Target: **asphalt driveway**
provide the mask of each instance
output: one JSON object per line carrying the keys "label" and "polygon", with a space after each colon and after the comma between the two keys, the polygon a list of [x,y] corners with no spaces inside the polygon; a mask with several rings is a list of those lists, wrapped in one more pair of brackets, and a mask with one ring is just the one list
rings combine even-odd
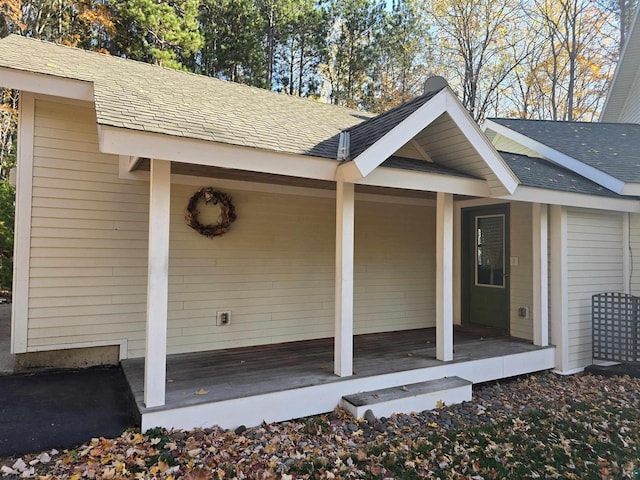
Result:
{"label": "asphalt driveway", "polygon": [[136,416],[129,388],[120,367],[102,367],[68,370],[47,370],[29,373],[13,374],[14,356],[10,354],[10,326],[11,304],[3,303],[0,307],[0,457],[19,455],[54,448],[70,448],[96,437],[114,437],[120,435],[122,431],[136,423]]}
{"label": "asphalt driveway", "polygon": [[43,371],[35,373],[0,376],[0,457],[17,455],[54,448],[70,448],[96,437],[115,437],[136,423],[133,404],[128,386],[120,367],[96,367],[87,369],[73,370]]}

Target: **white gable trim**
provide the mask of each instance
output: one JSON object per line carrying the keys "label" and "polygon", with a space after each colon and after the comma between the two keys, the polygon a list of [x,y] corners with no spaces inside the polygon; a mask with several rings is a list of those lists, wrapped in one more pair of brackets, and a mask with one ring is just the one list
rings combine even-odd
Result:
{"label": "white gable trim", "polygon": [[402,146],[411,141],[414,137],[446,111],[446,97],[450,94],[448,89],[443,89],[401,122],[394,127],[381,138],[350,162],[353,165],[346,164],[338,168],[337,175],[343,175],[343,180],[351,182],[368,175]]}
{"label": "white gable trim", "polygon": [[397,188],[408,190],[426,191],[478,196],[483,197],[488,197],[490,193],[487,182],[483,180],[477,179],[414,171],[395,168],[383,167],[379,167],[367,176],[354,182],[355,184]]}
{"label": "white gable trim", "polygon": [[588,165],[570,156],[556,150],[544,144],[511,129],[490,120],[486,120],[484,129],[491,130],[512,140],[540,154],[542,158],[550,161],[566,168],[618,194],[623,194],[624,182],[602,171]]}
{"label": "white gable trim", "polygon": [[102,125],[98,125],[99,145],[100,152],[118,155],[169,160],[176,162],[236,169],[250,171],[333,181],[335,176],[336,161],[332,159],[283,153],[253,148],[153,133]]}
{"label": "white gable trim", "polygon": [[485,162],[509,193],[513,193],[516,189],[519,183],[517,178],[478,125],[470,116],[457,98],[452,95],[447,104],[447,112],[465,136],[476,149]]}
{"label": "white gable trim", "polygon": [[469,115],[449,88],[445,88],[397,125],[371,146],[350,162],[340,165],[336,172],[336,179],[342,181],[355,182],[369,175],[385,160],[443,114],[448,113],[465,137],[473,146],[484,161],[509,193],[514,192],[518,184],[517,179],[492,145]]}
{"label": "white gable trim", "polygon": [[556,205],[604,210],[620,212],[640,212],[640,201],[636,200],[619,199],[578,193],[540,188],[530,187],[520,185],[516,191],[512,195],[500,197],[507,200],[540,203],[552,205]]}
{"label": "white gable trim", "polygon": [[93,83],[79,80],[12,69],[4,67],[0,67],[0,85],[4,87],[34,93],[85,101],[94,102],[94,94]]}

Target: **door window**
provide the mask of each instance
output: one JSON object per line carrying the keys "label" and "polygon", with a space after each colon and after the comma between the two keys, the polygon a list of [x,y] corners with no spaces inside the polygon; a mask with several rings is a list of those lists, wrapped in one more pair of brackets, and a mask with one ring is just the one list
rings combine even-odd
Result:
{"label": "door window", "polygon": [[505,218],[503,214],[497,215],[476,216],[475,221],[475,243],[476,241],[475,282],[476,286],[482,286],[500,288],[504,288],[505,284],[505,255],[504,248]]}

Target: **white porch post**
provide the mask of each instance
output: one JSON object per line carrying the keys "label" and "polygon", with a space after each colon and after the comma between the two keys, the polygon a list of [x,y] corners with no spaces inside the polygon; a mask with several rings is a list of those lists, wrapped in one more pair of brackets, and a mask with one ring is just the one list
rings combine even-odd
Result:
{"label": "white porch post", "polygon": [[532,227],[533,237],[533,305],[532,313],[533,325],[533,344],[539,346],[548,346],[548,327],[549,323],[548,312],[548,220],[547,205],[536,203],[533,206],[533,223]]}
{"label": "white porch post", "polygon": [[437,192],[436,221],[436,343],[436,359],[443,361],[449,361],[453,359],[453,199],[452,194]]}
{"label": "white porch post", "polygon": [[147,408],[164,405],[165,401],[168,292],[169,237],[170,201],[170,162],[166,161],[151,159],[150,184],[148,267],[145,367],[144,390],[144,401]]}
{"label": "white porch post", "polygon": [[556,355],[555,370],[561,372],[569,371],[568,332],[568,307],[567,242],[567,210],[561,205],[552,205],[550,209],[550,233],[551,287],[550,291],[551,315],[551,330],[553,343],[556,348]]}
{"label": "white porch post", "polygon": [[353,375],[353,280],[354,258],[354,184],[337,181],[336,187],[336,259],[335,282],[335,327],[334,350],[334,374],[342,377]]}

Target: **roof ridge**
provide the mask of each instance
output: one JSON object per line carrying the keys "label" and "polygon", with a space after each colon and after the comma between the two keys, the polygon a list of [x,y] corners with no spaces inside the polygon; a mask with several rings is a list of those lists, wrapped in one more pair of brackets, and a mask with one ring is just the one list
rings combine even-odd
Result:
{"label": "roof ridge", "polygon": [[331,103],[321,102],[308,98],[290,95],[285,92],[279,92],[219,78],[212,76],[197,73],[185,70],[174,69],[163,65],[154,64],[119,56],[115,56],[107,53],[89,50],[60,43],[53,41],[44,40],[12,33],[7,38],[17,39],[43,43],[43,44],[57,47],[61,47],[89,55],[94,55],[126,62],[131,62],[153,68],[158,68],[168,72],[194,76],[200,79],[222,82],[226,85],[231,85],[245,88],[263,93],[267,93],[315,105],[320,105],[344,110],[356,114],[370,116],[365,121],[379,116],[373,113],[348,107],[336,105]]}

